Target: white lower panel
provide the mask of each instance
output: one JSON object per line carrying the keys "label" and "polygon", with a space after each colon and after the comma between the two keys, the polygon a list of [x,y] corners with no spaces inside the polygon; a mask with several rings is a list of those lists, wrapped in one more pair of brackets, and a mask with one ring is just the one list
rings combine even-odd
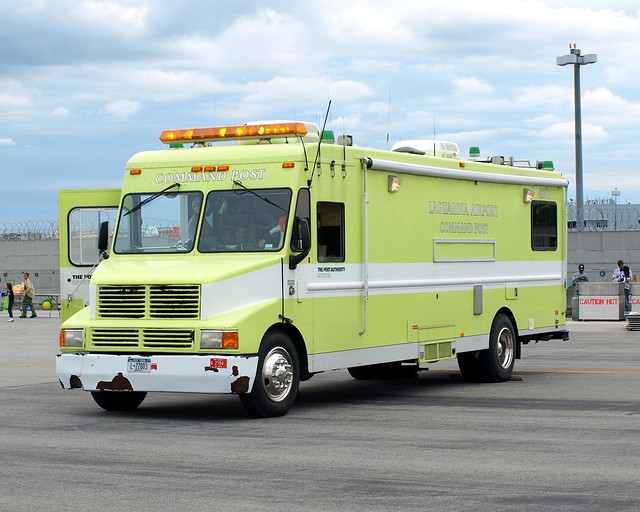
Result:
{"label": "white lower panel", "polygon": [[[244,357],[217,355],[199,356],[182,356],[166,355],[144,356],[136,355],[62,354],[57,357],[56,366],[57,375],[64,389],[70,389],[73,375],[80,380],[83,389],[88,391],[103,390],[121,390],[173,392],[239,394],[249,392],[254,382],[258,361],[258,357]],[[142,368],[146,371],[130,371],[130,367]]]}
{"label": "white lower panel", "polygon": [[485,335],[466,336],[457,338],[454,344],[454,347],[457,353],[488,349],[489,347],[489,335],[487,334]]}
{"label": "white lower panel", "polygon": [[[418,360],[421,342],[394,345],[319,354],[309,356],[309,368],[311,372],[317,372],[395,361],[409,361]],[[479,335],[477,336],[460,337],[454,340],[455,353],[486,349],[489,345],[489,335]]]}
{"label": "white lower panel", "polygon": [[418,359],[419,343],[410,343],[408,344],[369,348],[319,354],[309,356],[309,366],[311,372],[316,372],[346,368],[350,367],[402,360],[414,360]]}

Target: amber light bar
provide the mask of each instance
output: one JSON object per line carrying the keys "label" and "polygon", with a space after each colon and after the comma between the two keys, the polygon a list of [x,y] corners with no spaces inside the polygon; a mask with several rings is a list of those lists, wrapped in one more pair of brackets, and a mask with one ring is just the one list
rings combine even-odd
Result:
{"label": "amber light bar", "polygon": [[301,137],[308,133],[306,126],[300,122],[294,122],[290,123],[280,123],[248,125],[214,127],[173,130],[167,130],[163,131],[159,138],[161,142],[168,144],[174,143],[193,142],[201,142],[221,140],[230,140],[246,138],[267,138],[292,136]]}

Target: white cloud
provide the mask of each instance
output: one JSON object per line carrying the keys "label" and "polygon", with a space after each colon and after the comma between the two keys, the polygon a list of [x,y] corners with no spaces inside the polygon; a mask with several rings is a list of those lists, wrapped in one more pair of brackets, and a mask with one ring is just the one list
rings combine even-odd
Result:
{"label": "white cloud", "polygon": [[70,112],[67,108],[60,106],[61,107],[56,107],[50,114],[54,117],[65,117],[69,116]]}
{"label": "white cloud", "polygon": [[303,21],[297,20],[284,12],[277,12],[272,9],[261,9],[253,13],[240,16],[229,25],[218,31],[187,30],[177,38],[168,42],[165,50],[179,67],[200,70],[209,74],[214,73],[221,82],[229,78],[229,73],[235,73],[239,70],[252,76],[264,74],[288,75],[298,73],[301,68],[310,68],[314,63],[320,65],[319,48],[313,48],[308,26]]}
{"label": "white cloud", "polygon": [[[574,118],[572,69],[557,67],[554,58],[568,52],[568,43],[575,41],[584,53],[598,53],[598,63],[581,68],[584,165],[591,173],[614,169],[630,175],[640,155],[636,145],[637,120],[640,116],[639,67],[632,65],[640,49],[640,14],[636,1],[610,0],[606,4],[593,0],[514,0],[508,3],[480,3],[470,0],[452,0],[442,3],[408,0],[396,4],[383,0],[338,0],[258,3],[218,2],[208,4],[193,0],[181,0],[179,8],[169,0],[70,0],[66,10],[43,0],[0,4],[3,27],[0,43],[5,50],[0,78],[0,112],[4,133],[13,137],[2,141],[29,140],[55,124],[58,136],[101,129],[104,135],[91,141],[93,154],[103,152],[108,169],[118,169],[129,151],[152,147],[160,130],[172,126],[202,126],[274,118],[294,118],[322,123],[329,98],[333,101],[329,119],[335,131],[353,134],[356,144],[384,148],[388,139],[438,136],[458,143],[464,155],[468,145],[480,145],[483,153],[554,160],[558,169],[573,169]],[[47,167],[58,167],[62,176],[71,157],[68,150],[54,149],[55,135],[47,154]],[[124,121],[135,116],[135,122],[119,125],[118,136],[126,141],[116,159],[109,130],[111,120]],[[32,148],[19,144],[2,156],[22,151],[21,159],[38,157]],[[627,180],[636,190],[635,200],[640,203],[640,184]]]}
{"label": "white cloud", "polygon": [[146,6],[134,7],[123,5],[115,1],[83,0],[77,4],[78,9],[75,11],[75,15],[86,20],[87,22],[99,24],[110,29],[125,30],[139,29],[144,28],[148,10]]}
{"label": "white cloud", "polygon": [[289,104],[304,102],[316,106],[325,104],[329,99],[345,103],[361,100],[372,95],[373,91],[368,85],[352,80],[338,80],[328,84],[325,78],[320,77],[316,78],[288,77],[278,76],[266,82],[259,82],[248,84],[243,89],[248,93],[244,101],[255,104],[271,105],[275,102]]}
{"label": "white cloud", "polygon": [[11,79],[4,79],[0,78],[0,109],[7,109],[12,111],[30,108],[32,105],[32,101],[30,96],[26,89],[19,81]]}
{"label": "white cloud", "polygon": [[11,138],[0,138],[0,146],[12,146],[16,145],[15,141]]}
{"label": "white cloud", "polygon": [[135,114],[140,108],[140,103],[136,101],[124,100],[119,100],[108,103],[105,107],[104,111],[111,116],[118,120],[127,120],[131,116]]}
{"label": "white cloud", "polygon": [[[537,132],[539,137],[546,138],[555,141],[575,141],[575,122],[557,122]],[[587,142],[593,142],[608,138],[610,136],[602,126],[588,124],[583,122],[581,126],[583,145]]]}
{"label": "white cloud", "polygon": [[572,107],[573,103],[573,91],[570,87],[566,87],[555,85],[544,85],[540,86],[526,86],[516,88],[516,96],[515,100],[520,108],[524,108],[552,106],[555,107],[568,104]]}
{"label": "white cloud", "polygon": [[467,77],[463,78],[459,78],[452,81],[457,94],[462,95],[480,95],[491,94],[494,90],[494,88],[482,80],[474,77]]}

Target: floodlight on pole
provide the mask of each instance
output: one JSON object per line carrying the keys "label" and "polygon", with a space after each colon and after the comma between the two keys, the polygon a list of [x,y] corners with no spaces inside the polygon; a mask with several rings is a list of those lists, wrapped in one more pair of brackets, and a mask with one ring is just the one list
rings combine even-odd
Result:
{"label": "floodlight on pole", "polygon": [[581,55],[580,49],[577,49],[575,43],[569,45],[570,51],[569,55],[560,56],[555,59],[558,66],[574,65],[574,96],[575,118],[575,148],[576,202],[577,224],[578,231],[583,231],[583,180],[582,147],[581,111],[580,76],[580,66],[595,63],[597,62],[597,55],[593,54]]}

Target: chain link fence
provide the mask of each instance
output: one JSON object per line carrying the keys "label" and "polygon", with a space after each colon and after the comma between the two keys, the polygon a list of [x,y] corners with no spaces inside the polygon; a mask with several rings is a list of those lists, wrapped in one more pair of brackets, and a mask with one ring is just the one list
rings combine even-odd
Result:
{"label": "chain link fence", "polygon": [[[583,231],[640,231],[640,205],[636,205],[607,203],[594,205],[588,204],[583,207]],[[28,240],[59,239],[58,220],[34,220],[30,221],[0,223],[0,240]],[[166,230],[175,228],[175,221],[163,219],[146,219],[147,230]],[[569,204],[567,210],[567,227],[569,231],[578,231],[576,204]],[[72,226],[71,232],[89,229],[84,226]]]}
{"label": "chain link fence", "polygon": [[[608,203],[609,204],[587,204],[582,207],[583,227],[582,231],[633,231],[640,230],[640,205],[636,205]],[[567,226],[569,231],[578,231],[577,214],[577,209],[575,205],[570,204],[567,209]]]}
{"label": "chain link fence", "polygon": [[36,220],[34,221],[11,222],[5,223],[0,223],[0,240],[13,240],[17,241],[26,240],[34,240],[59,239],[58,220]]}
{"label": "chain link fence", "polygon": [[[29,221],[0,223],[0,240],[9,241],[59,239],[59,226],[57,220],[42,220],[38,221]],[[143,228],[148,236],[158,235],[158,233],[165,234],[170,231],[176,231],[176,220],[153,218],[148,218],[144,220]],[[79,221],[72,219],[70,231],[72,237],[93,233],[97,236],[99,225],[98,218],[87,221]]]}

